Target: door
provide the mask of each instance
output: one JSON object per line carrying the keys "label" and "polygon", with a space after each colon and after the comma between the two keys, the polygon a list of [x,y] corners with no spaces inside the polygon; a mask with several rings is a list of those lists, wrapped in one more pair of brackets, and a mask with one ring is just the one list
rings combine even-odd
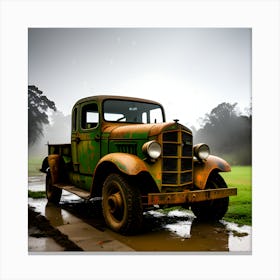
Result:
{"label": "door", "polygon": [[76,131],[72,131],[72,147],[73,157],[74,171],[87,175],[92,175],[96,165],[100,158],[100,130],[98,105],[94,102],[88,102],[81,105],[77,113],[77,127]]}

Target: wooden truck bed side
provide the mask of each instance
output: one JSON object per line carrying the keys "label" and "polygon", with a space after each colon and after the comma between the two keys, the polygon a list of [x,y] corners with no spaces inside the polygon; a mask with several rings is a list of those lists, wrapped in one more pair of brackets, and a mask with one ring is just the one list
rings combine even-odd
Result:
{"label": "wooden truck bed side", "polygon": [[48,155],[57,154],[62,156],[64,160],[65,164],[66,163],[70,162],[72,157],[71,150],[71,144],[48,144]]}

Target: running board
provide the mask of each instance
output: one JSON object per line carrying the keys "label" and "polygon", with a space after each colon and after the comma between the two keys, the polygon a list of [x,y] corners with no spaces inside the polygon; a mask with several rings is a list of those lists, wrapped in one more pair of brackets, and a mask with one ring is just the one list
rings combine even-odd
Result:
{"label": "running board", "polygon": [[91,198],[90,193],[89,191],[83,190],[72,185],[65,184],[61,183],[57,183],[53,185],[53,186],[67,191],[72,193],[82,198],[87,200]]}

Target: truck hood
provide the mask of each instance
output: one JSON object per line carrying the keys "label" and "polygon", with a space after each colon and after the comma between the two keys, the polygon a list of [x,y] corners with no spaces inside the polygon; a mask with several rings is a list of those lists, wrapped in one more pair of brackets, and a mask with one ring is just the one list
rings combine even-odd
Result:
{"label": "truck hood", "polygon": [[145,124],[126,124],[122,125],[118,124],[109,124],[107,125],[103,128],[104,136],[107,134],[109,139],[113,140],[114,139],[147,139],[150,137],[154,137],[158,135],[164,131],[178,129],[183,128],[189,131],[189,129],[178,123],[174,122],[171,122],[167,123]]}

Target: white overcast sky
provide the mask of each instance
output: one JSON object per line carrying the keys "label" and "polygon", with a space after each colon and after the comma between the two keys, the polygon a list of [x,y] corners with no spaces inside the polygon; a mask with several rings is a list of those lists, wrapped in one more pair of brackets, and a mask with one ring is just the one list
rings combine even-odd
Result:
{"label": "white overcast sky", "polygon": [[71,113],[72,106],[78,99],[88,96],[100,94],[125,95],[151,99],[161,102],[165,108],[168,121],[177,118],[185,125],[198,127],[198,119],[203,117],[221,102],[237,103],[241,111],[250,106],[251,98],[251,29],[247,28],[90,28],[86,29],[28,28],[28,83],[39,87],[49,99],[55,101],[58,109],[66,115]]}

